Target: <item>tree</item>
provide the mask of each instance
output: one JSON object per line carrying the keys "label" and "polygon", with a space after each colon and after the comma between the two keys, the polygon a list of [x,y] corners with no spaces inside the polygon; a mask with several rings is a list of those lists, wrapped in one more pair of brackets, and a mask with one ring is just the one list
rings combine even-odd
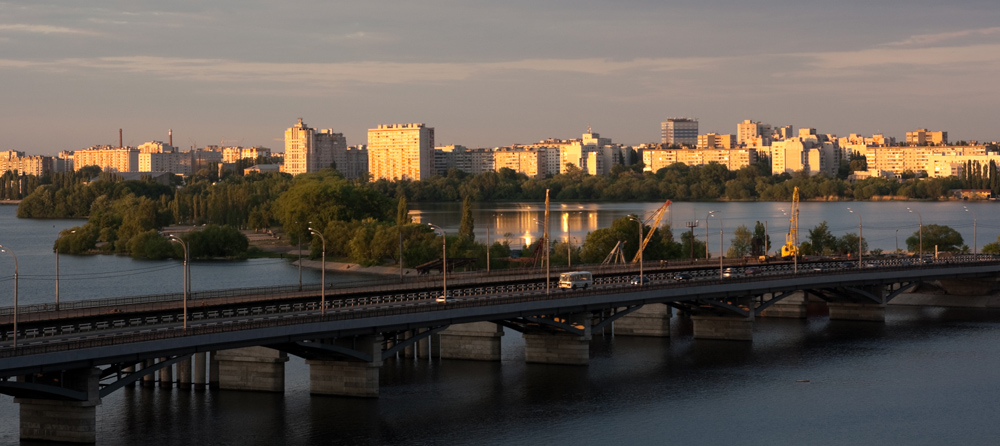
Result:
{"label": "tree", "polygon": [[808,237],[811,248],[811,252],[816,255],[823,255],[823,254],[835,251],[837,247],[836,241],[836,237],[830,233],[827,222],[825,220],[809,231],[809,235]]}
{"label": "tree", "polygon": [[412,223],[412,219],[409,215],[408,204],[407,200],[405,196],[399,197],[397,208],[396,223],[399,227],[407,224]]}
{"label": "tree", "polygon": [[[923,252],[933,251],[936,245],[938,251],[960,251],[964,242],[962,236],[955,230],[945,225],[930,224],[923,226]],[[915,233],[906,239],[908,249],[912,252],[917,252],[920,248],[920,228]]]}
{"label": "tree", "polygon": [[[858,256],[859,239],[857,233],[848,233],[836,240],[836,247],[835,252],[838,254],[851,254],[855,256]],[[868,251],[868,246],[867,241],[863,238],[861,238],[861,252],[863,253]]]}
{"label": "tree", "polygon": [[463,202],[461,219],[459,229],[459,235],[473,241],[475,239],[474,228],[474,219],[472,215],[472,200],[470,195],[467,195]]}
{"label": "tree", "polygon": [[684,231],[681,236],[681,252],[684,258],[700,259],[706,256],[706,244],[698,240],[693,235],[691,231]]}
{"label": "tree", "polygon": [[767,254],[765,252],[775,248],[770,242],[770,235],[766,233],[766,226],[759,221],[757,221],[754,229],[752,243],[752,256],[756,257]]}
{"label": "tree", "polygon": [[751,254],[753,246],[753,233],[744,225],[739,225],[734,231],[734,236],[730,242],[730,247],[727,252],[727,257],[734,258],[739,258],[747,256]]}

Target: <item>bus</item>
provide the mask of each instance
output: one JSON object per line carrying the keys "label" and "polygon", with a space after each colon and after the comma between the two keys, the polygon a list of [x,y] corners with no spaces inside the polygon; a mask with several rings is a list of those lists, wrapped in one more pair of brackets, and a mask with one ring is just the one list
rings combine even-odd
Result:
{"label": "bus", "polygon": [[586,288],[593,285],[593,280],[591,272],[581,271],[576,271],[574,272],[570,272],[562,273],[558,283],[558,287],[564,289],[570,289],[574,290],[579,287]]}

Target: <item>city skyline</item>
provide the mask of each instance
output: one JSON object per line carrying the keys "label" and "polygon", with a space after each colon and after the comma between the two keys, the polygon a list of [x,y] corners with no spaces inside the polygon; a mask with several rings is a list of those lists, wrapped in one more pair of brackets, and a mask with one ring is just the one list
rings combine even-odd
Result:
{"label": "city skyline", "polygon": [[1000,110],[1000,93],[990,86],[1000,73],[999,11],[986,0],[966,0],[941,5],[922,0],[897,0],[873,5],[853,0],[823,7],[780,0],[746,3],[722,1],[661,3],[640,1],[611,5],[571,2],[532,4],[527,2],[328,5],[321,2],[266,4],[175,2],[167,7],[99,1],[70,7],[54,2],[0,3],[0,73],[6,81],[0,100],[0,149],[43,155],[117,142],[117,128],[124,128],[126,146],[164,139],[170,127],[179,148],[217,144],[280,148],[284,131],[297,117],[344,134],[348,145],[365,144],[367,129],[384,122],[424,122],[437,129],[436,144],[491,147],[578,136],[587,126],[626,145],[660,141],[660,123],[671,117],[698,118],[701,133],[732,134],[744,119],[840,135],[885,133],[898,139],[917,128],[948,131],[952,140],[998,140],[994,119]]}

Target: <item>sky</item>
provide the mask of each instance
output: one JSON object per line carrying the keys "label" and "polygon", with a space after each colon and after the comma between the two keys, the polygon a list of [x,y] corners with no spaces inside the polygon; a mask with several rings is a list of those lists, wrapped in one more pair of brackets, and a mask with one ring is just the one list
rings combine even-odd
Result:
{"label": "sky", "polygon": [[901,139],[917,128],[949,132],[950,140],[1000,141],[1000,9],[995,0],[698,0],[509,0],[339,1],[187,0],[155,1],[133,0],[0,1],[0,150],[20,150],[32,155],[49,155],[99,144],[116,144],[122,127],[126,146],[165,139],[172,128],[176,147],[215,145],[265,146],[283,152],[283,132],[301,117],[308,126],[343,132],[349,145],[366,144],[367,130],[380,124],[421,122],[435,128],[437,144],[491,147],[581,136],[588,128],[625,145],[660,141],[660,122],[670,117],[698,118],[701,132],[732,133],[743,119],[844,135],[881,133]]}

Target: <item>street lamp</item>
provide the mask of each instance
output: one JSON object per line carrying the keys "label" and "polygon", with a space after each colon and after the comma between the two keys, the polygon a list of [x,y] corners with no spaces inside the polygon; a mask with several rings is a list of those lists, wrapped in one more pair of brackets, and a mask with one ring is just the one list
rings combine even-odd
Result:
{"label": "street lamp", "polygon": [[322,260],[321,267],[321,314],[325,316],[325,287],[326,289],[325,274],[326,269],[325,264],[325,254],[326,250],[325,245],[325,239],[323,235],[318,231],[310,227],[306,228],[309,230],[311,234],[319,236],[321,239],[322,254],[321,255]]}
{"label": "street lamp", "polygon": [[642,220],[637,217],[633,216],[629,216],[629,219],[634,221],[638,223],[638,242],[639,268],[639,286],[643,286],[644,277],[643,276],[643,248],[642,244],[643,234],[643,224]]}
{"label": "street lamp", "polygon": [[974,254],[974,258],[977,254],[977,217],[976,213],[965,206],[963,206],[966,212],[970,212],[973,214],[974,220],[974,244],[973,248]]}
{"label": "street lamp", "polygon": [[14,295],[13,318],[13,348],[17,349],[17,339],[18,329],[17,325],[18,311],[18,277],[19,273],[17,256],[14,252],[0,245],[0,253],[9,253],[14,259],[15,264],[14,277]]}
{"label": "street lamp", "polygon": [[[724,249],[724,221],[720,214],[716,213],[712,210],[711,216],[718,217],[720,221],[720,254],[719,258],[720,272],[720,281],[723,277],[724,271],[723,265]],[[706,253],[707,251],[707,241],[708,239],[706,235]],[[708,223],[706,220],[706,227]]]}
{"label": "street lamp", "polygon": [[446,234],[444,230],[440,227],[431,223],[427,223],[432,229],[436,231],[440,231],[442,238],[442,265],[443,287],[443,292],[442,297],[447,303],[447,278],[446,255]]}
{"label": "street lamp", "polygon": [[907,210],[911,213],[916,213],[918,216],[919,228],[918,226],[919,252],[919,258],[922,262],[923,258],[922,253],[922,217],[920,213],[908,207]]}
{"label": "street lamp", "polygon": [[858,215],[859,219],[859,243],[858,268],[861,269],[862,267],[862,243],[863,233],[862,216],[854,211],[849,207],[847,208],[850,213],[854,213]]}
{"label": "street lamp", "polygon": [[169,240],[172,242],[177,243],[183,248],[184,256],[183,267],[184,273],[183,308],[183,322],[182,326],[185,331],[187,328],[188,312],[187,307],[187,303],[189,291],[189,250],[188,243],[173,235],[169,235]]}
{"label": "street lamp", "polygon": [[[491,230],[490,225],[490,220],[487,220],[486,229],[486,235],[487,241],[486,245],[487,249],[486,254],[487,272],[490,272],[490,250],[491,246],[490,239],[490,234]],[[493,213],[493,219],[497,219],[497,216],[502,216],[502,213]]]}
{"label": "street lamp", "polygon": [[[709,258],[709,221],[710,217],[714,215],[717,211],[711,210],[713,211],[709,211],[706,217],[706,262]],[[693,245],[693,239],[692,242]]]}
{"label": "street lamp", "polygon": [[896,250],[897,256],[899,252],[898,243],[898,227],[895,231],[895,240]]}
{"label": "street lamp", "polygon": [[[58,311],[60,306],[60,286],[59,279],[60,275],[59,260],[59,247],[57,242],[55,247],[56,261],[56,285],[55,289],[56,293],[56,297],[55,301],[56,311]],[[76,233],[76,231],[70,231],[70,235]]]}

